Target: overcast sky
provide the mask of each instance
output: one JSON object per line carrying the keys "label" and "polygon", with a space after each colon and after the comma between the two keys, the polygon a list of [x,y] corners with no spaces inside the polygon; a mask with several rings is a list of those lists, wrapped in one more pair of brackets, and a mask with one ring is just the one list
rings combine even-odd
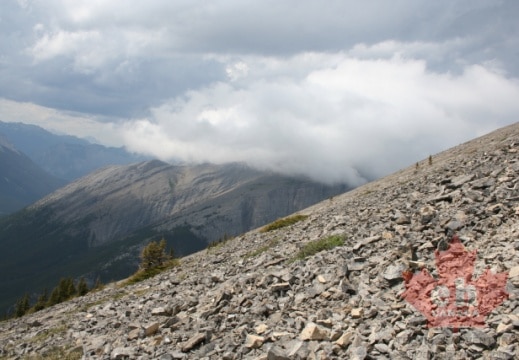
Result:
{"label": "overcast sky", "polygon": [[369,178],[382,176],[426,157],[519,119],[519,1],[479,0],[313,0],[83,0],[2,0],[0,4],[0,121],[33,123],[57,132],[95,138],[104,145],[125,146],[131,151],[154,155],[162,159],[201,162],[243,161],[261,168],[306,175],[329,182],[342,181],[359,184]]}

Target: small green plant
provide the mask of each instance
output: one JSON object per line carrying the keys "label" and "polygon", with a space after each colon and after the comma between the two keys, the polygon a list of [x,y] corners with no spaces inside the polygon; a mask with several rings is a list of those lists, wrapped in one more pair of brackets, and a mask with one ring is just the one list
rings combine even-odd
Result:
{"label": "small green plant", "polygon": [[267,232],[275,230],[292,225],[296,223],[304,220],[308,218],[308,215],[305,215],[300,214],[296,215],[279,219],[267,225],[261,229],[261,232]]}
{"label": "small green plant", "polygon": [[365,191],[364,189],[360,195],[365,196],[372,194],[375,191],[372,189],[365,189]]}
{"label": "small green plant", "polygon": [[39,311],[43,309],[47,306],[48,298],[48,292],[46,288],[45,288],[43,292],[38,296],[37,301],[32,308],[31,310],[30,308],[30,312],[35,312]]}
{"label": "small green plant", "polygon": [[251,251],[247,253],[243,256],[245,259],[255,257],[265,252],[271,248],[275,246],[279,243],[279,240],[277,239],[271,239],[267,244],[255,250]]}
{"label": "small green plant", "polygon": [[78,296],[83,296],[87,294],[90,290],[88,287],[88,286],[84,277],[82,277],[79,281],[76,290],[76,292]]}
{"label": "small green plant", "polygon": [[149,288],[143,288],[145,289],[141,289],[133,291],[133,295],[137,296],[138,297],[142,296],[147,293],[151,291],[151,289]]}
{"label": "small green plant", "polygon": [[141,261],[139,270],[124,282],[124,285],[128,285],[136,283],[155,276],[163,272],[168,269],[178,266],[180,263],[178,259],[174,258],[174,253],[171,248],[168,255],[166,251],[166,242],[164,238],[159,242],[153,241],[143,248],[141,255]]}
{"label": "small green plant", "polygon": [[166,252],[166,242],[164,238],[160,242],[152,241],[146,246],[143,249],[141,253],[141,261],[140,265],[141,269],[145,270],[149,270],[155,268],[161,267],[164,263],[173,257],[173,255],[168,255]]}
{"label": "small green plant", "polygon": [[295,256],[291,258],[289,262],[293,262],[298,260],[302,260],[306,258],[324,250],[329,250],[335,247],[344,245],[344,237],[337,235],[333,235],[335,236],[331,236],[306,243]]}
{"label": "small green plant", "polygon": [[26,292],[22,298],[18,300],[15,306],[15,315],[16,317],[20,317],[24,315],[29,311],[30,307],[30,301],[29,296]]}
{"label": "small green plant", "polygon": [[177,266],[180,264],[178,259],[172,259],[159,266],[157,266],[147,269],[140,269],[123,283],[124,286],[134,284],[155,276],[167,270]]}
{"label": "small green plant", "polygon": [[209,250],[214,249],[218,249],[222,247],[225,243],[235,238],[233,237],[235,236],[230,236],[226,233],[225,232],[224,236],[219,239],[208,244],[207,249]]}
{"label": "small green plant", "polygon": [[93,292],[97,292],[103,290],[105,287],[105,283],[104,285],[100,278],[101,277],[97,277],[96,281],[93,286],[91,290]]}
{"label": "small green plant", "polygon": [[65,333],[69,327],[65,324],[63,323],[55,327],[47,329],[39,333],[30,340],[33,344],[46,342],[47,340],[53,336],[57,335],[61,335]]}
{"label": "small green plant", "polygon": [[53,347],[48,351],[45,354],[30,356],[23,359],[32,360],[80,360],[83,356],[83,351],[80,347],[66,349],[66,348]]}
{"label": "small green plant", "polygon": [[102,304],[106,302],[106,298],[103,298],[92,302],[88,302],[79,307],[79,312],[85,312],[92,308],[93,307]]}

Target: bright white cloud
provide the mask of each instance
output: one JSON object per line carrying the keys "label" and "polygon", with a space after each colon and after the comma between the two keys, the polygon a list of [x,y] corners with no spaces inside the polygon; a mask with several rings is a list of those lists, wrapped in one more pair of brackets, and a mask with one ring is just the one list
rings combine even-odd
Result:
{"label": "bright white cloud", "polygon": [[101,76],[105,71],[120,67],[130,59],[138,60],[145,57],[148,53],[159,47],[164,37],[160,30],[130,29],[114,32],[103,32],[96,30],[70,32],[62,30],[50,31],[45,31],[42,24],[37,24],[38,41],[27,50],[33,57],[36,63],[52,60],[60,56],[70,58],[73,64],[73,69],[80,73],[96,73]]}
{"label": "bright white cloud", "polygon": [[226,69],[226,73],[228,77],[231,81],[235,81],[247,76],[249,71],[249,69],[246,63],[242,61],[239,61],[234,63],[227,66]]}
{"label": "bright white cloud", "polygon": [[[289,173],[306,173],[319,180],[362,182],[355,169],[369,176],[379,176],[423,158],[444,148],[479,135],[494,128],[496,124],[510,122],[519,115],[519,84],[480,66],[469,66],[460,75],[429,72],[424,61],[400,58],[364,60],[350,57],[345,54],[313,54],[296,56],[289,59],[249,58],[247,65],[251,78],[237,85],[233,83],[219,83],[175,99],[154,109],[151,118],[125,124],[125,140],[130,149],[150,153],[164,159],[178,157],[194,161],[226,162],[231,161],[245,161],[257,166]],[[271,68],[286,69],[274,76]],[[270,77],[253,76],[268,72]]]}
{"label": "bright white cloud", "polygon": [[[101,34],[97,31],[84,31],[76,32],[58,31],[53,33],[45,33],[30,50],[36,61],[48,60],[61,55],[70,55],[78,52],[84,49],[90,49],[91,45],[97,43],[101,38]],[[38,29],[41,33],[42,29],[41,23]]]}
{"label": "bright white cloud", "polygon": [[516,50],[519,46],[517,14],[518,4],[515,0],[407,0],[358,2],[353,0],[323,1],[167,0],[21,0],[4,3],[0,17],[0,99],[4,98],[0,112],[0,120],[30,122],[61,132],[94,137],[109,145],[127,144],[130,148],[166,159],[221,162],[239,161],[288,173],[302,173],[330,181],[362,182],[364,177],[380,176],[442,149],[517,120],[518,70]]}
{"label": "bright white cloud", "polygon": [[0,98],[0,120],[6,122],[19,122],[33,124],[54,132],[61,134],[73,135],[82,138],[93,138],[104,144],[111,146],[123,146],[122,138],[118,134],[118,124],[121,119],[112,119],[103,121],[98,117],[88,116],[84,114],[65,112],[29,103],[16,102]]}

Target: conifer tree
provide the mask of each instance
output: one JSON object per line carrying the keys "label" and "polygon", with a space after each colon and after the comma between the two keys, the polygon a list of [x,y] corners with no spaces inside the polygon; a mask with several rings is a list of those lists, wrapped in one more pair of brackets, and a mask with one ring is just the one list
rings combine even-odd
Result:
{"label": "conifer tree", "polygon": [[144,270],[148,270],[163,265],[170,257],[166,252],[166,242],[164,238],[160,242],[152,241],[148,245],[144,247],[141,253],[141,262],[140,267]]}
{"label": "conifer tree", "polygon": [[76,290],[73,279],[70,277],[68,278],[62,279],[60,282],[60,293],[62,301],[68,300],[76,295]]}
{"label": "conifer tree", "polygon": [[79,281],[78,285],[77,286],[77,295],[82,296],[83,296],[89,292],[89,289],[85,279],[82,277]]}
{"label": "conifer tree", "polygon": [[103,289],[104,285],[103,282],[102,282],[100,277],[97,277],[96,282],[95,282],[93,287],[92,290],[99,290]]}
{"label": "conifer tree", "polygon": [[15,316],[18,317],[25,315],[30,308],[30,301],[29,296],[26,292],[17,302],[15,306]]}
{"label": "conifer tree", "polygon": [[52,291],[48,302],[48,306],[51,306],[60,303],[69,299],[76,295],[76,290],[73,279],[69,277],[70,278],[62,278],[59,283]]}
{"label": "conifer tree", "polygon": [[48,306],[52,306],[61,302],[62,301],[61,298],[60,290],[59,286],[56,286],[52,291],[48,300],[47,305]]}
{"label": "conifer tree", "polygon": [[33,309],[35,312],[43,309],[47,306],[48,298],[48,292],[46,288],[44,290],[39,296],[37,300],[37,301],[33,307]]}

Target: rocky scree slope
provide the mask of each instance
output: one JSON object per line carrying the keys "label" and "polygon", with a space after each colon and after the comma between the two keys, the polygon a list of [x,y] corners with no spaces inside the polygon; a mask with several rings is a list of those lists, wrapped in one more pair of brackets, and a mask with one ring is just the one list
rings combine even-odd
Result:
{"label": "rocky scree slope", "polygon": [[[205,250],[182,259],[179,267],[136,285],[124,287],[113,284],[103,290],[28,316],[0,324],[0,355],[7,359],[49,353],[58,348],[88,359],[433,359],[514,359],[519,352],[519,160],[519,124],[515,124],[433,156],[430,166],[427,159],[418,164],[302,211],[308,218],[289,227],[269,232],[252,231],[212,249]],[[506,289],[510,296],[489,315],[484,328],[462,328],[457,331],[447,328],[428,328],[424,316],[400,297],[405,288],[400,271],[408,269],[413,258],[420,262],[437,278],[433,252],[446,240],[445,230],[457,232],[468,251],[477,249],[475,278],[488,266],[493,272],[509,272]],[[297,261],[289,261],[304,244],[331,235],[341,235],[345,241],[343,245]]]}

